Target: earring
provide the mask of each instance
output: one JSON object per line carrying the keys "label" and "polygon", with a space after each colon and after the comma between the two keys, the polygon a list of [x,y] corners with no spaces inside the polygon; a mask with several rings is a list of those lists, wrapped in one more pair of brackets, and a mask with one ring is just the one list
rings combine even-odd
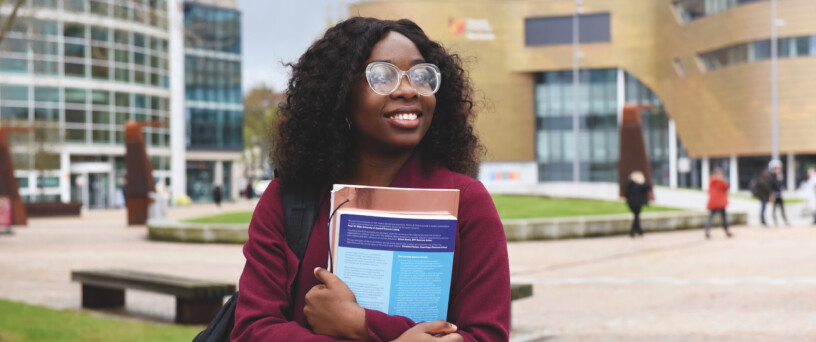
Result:
{"label": "earring", "polygon": [[349,118],[347,117],[346,116],[345,120],[347,124],[349,130],[351,130],[351,126],[352,124]]}

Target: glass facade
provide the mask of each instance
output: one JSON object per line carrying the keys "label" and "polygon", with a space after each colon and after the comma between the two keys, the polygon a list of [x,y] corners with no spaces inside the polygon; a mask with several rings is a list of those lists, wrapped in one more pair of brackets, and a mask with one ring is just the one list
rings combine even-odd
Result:
{"label": "glass facade", "polygon": [[[769,39],[766,39],[733,45],[699,54],[700,59],[707,71],[712,71],[726,67],[740,64],[770,59],[771,57],[771,43]],[[777,43],[778,58],[816,57],[816,35],[804,36],[778,38]]]}
{"label": "glass facade", "polygon": [[[108,189],[114,173],[72,173],[70,177],[55,177],[68,165],[61,165],[59,154],[65,144],[72,144],[69,163],[104,162],[121,158],[121,153],[108,150],[96,160],[84,160],[81,155],[98,152],[101,146],[122,146],[124,142],[124,122],[130,120],[169,122],[169,73],[167,0],[27,0],[0,45],[0,75],[16,76],[0,82],[0,119],[4,124],[34,126],[35,131],[23,135],[22,141],[33,146],[44,141],[52,159],[45,168],[46,177],[36,177],[32,172],[28,177],[32,180],[20,185],[22,195],[31,199],[59,200],[65,181],[84,179],[85,189],[71,182],[72,193],[67,197],[84,201],[89,207],[102,208],[110,206],[113,200]],[[169,127],[145,127],[145,139],[149,148],[169,149]],[[27,153],[14,153],[15,168],[24,171],[39,169],[36,165],[41,159]],[[81,196],[83,192],[91,191],[88,196]]]}
{"label": "glass facade", "polygon": [[[242,151],[244,147],[243,138],[243,96],[241,86],[241,14],[237,10],[193,2],[183,2],[185,29],[185,98],[186,146],[188,150],[221,151]],[[232,163],[228,161],[187,161],[187,193],[194,202],[213,202],[213,189],[216,184],[221,185],[224,198],[230,198],[232,173]]]}
{"label": "glass facade", "polygon": [[[616,182],[620,141],[617,117],[619,91],[624,91],[626,103],[650,104],[655,108],[650,111],[643,111],[644,135],[647,149],[652,165],[655,184],[668,184],[668,119],[660,101],[655,94],[634,77],[625,73],[624,89],[618,89],[618,69],[594,69],[579,71],[578,103],[579,125],[578,147],[581,181]],[[573,133],[573,89],[571,71],[549,71],[535,74],[536,151],[540,181],[571,181],[575,148]]]}
{"label": "glass facade", "polygon": [[243,149],[243,99],[241,91],[241,50],[240,13],[233,9],[217,7],[197,3],[185,2],[184,6],[185,20],[185,71],[186,99],[187,147],[191,149],[218,150],[234,150],[239,151]]}
{"label": "glass facade", "polygon": [[674,3],[674,7],[683,20],[687,22],[725,11],[737,6],[755,2],[766,1],[769,0],[676,0]]}

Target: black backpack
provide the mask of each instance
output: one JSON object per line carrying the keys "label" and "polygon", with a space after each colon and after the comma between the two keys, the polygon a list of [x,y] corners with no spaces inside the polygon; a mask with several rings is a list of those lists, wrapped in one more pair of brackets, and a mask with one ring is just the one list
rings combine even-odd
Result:
{"label": "black backpack", "polygon": [[[317,216],[318,206],[319,188],[312,185],[298,184],[294,184],[281,187],[287,244],[297,257],[299,261],[297,274],[299,274],[302,260]],[[237,291],[223,306],[205,330],[201,332],[194,338],[193,342],[230,342],[230,335],[234,325],[234,316],[239,294]]]}

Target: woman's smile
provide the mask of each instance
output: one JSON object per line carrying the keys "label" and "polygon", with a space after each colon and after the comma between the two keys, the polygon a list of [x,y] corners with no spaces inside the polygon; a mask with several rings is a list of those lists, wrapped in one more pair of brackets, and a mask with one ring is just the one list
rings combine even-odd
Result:
{"label": "woman's smile", "polygon": [[385,113],[383,117],[392,125],[402,129],[415,129],[419,127],[423,116],[421,110],[417,107],[401,107]]}

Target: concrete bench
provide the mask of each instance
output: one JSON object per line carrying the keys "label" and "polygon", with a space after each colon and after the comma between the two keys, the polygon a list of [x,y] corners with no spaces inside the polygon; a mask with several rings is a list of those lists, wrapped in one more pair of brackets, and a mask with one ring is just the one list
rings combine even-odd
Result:
{"label": "concrete bench", "polygon": [[532,284],[511,284],[511,301],[514,300],[530,297],[532,297],[533,293]]}
{"label": "concrete bench", "polygon": [[111,270],[86,270],[72,271],[72,281],[80,282],[82,286],[81,295],[82,307],[91,308],[121,307],[125,305],[124,289],[133,289],[174,295],[176,299],[176,309],[175,322],[185,324],[207,324],[217,313],[222,306],[224,297],[233,294],[236,290],[236,286],[232,284],[134,271],[113,269]]}

